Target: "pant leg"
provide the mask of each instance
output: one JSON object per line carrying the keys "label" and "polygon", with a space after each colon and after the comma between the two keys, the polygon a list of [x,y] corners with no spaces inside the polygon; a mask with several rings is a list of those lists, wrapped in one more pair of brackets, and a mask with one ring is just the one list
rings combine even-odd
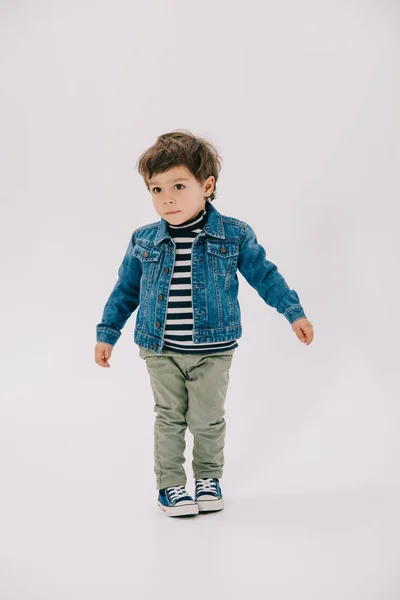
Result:
{"label": "pant leg", "polygon": [[188,398],[185,382],[185,373],[181,365],[180,355],[169,353],[158,355],[140,346],[139,356],[145,360],[155,401],[154,408],[156,415],[154,425],[154,470],[156,477],[156,488],[161,489],[167,487],[179,485],[186,485],[187,479],[183,464],[185,460],[184,453],[186,445],[185,436],[187,426],[186,417]]}
{"label": "pant leg", "polygon": [[188,377],[186,384],[188,392],[188,409],[186,415],[186,421],[194,439],[192,467],[194,478],[213,477],[221,478],[223,473],[224,459],[224,449],[226,432],[225,409],[225,400],[229,382],[229,372],[234,352],[234,350],[219,353],[198,355],[190,355],[190,368],[187,369]]}

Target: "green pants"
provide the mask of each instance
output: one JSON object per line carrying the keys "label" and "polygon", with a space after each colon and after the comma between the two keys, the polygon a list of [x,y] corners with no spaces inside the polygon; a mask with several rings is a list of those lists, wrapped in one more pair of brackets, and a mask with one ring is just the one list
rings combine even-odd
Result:
{"label": "green pants", "polygon": [[154,426],[154,468],[157,489],[179,485],[186,485],[187,479],[183,465],[185,461],[184,453],[186,428],[188,427],[193,436],[193,474],[195,478],[222,478],[224,459],[224,447],[226,428],[224,404],[229,381],[229,372],[235,348],[230,350],[212,353],[190,354],[175,352],[165,348],[160,355],[139,346],[139,356],[145,360],[155,401],[154,410],[156,414]]}

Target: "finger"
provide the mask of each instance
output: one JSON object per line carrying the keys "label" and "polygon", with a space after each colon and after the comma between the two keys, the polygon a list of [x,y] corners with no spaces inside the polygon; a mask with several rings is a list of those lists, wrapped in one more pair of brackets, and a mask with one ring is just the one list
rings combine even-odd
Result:
{"label": "finger", "polygon": [[106,358],[104,354],[104,350],[103,350],[100,352],[97,351],[95,354],[95,363],[102,367],[108,367],[110,366],[108,363]]}
{"label": "finger", "polygon": [[306,345],[309,345],[311,343],[312,339],[312,335],[309,335],[307,338]]}

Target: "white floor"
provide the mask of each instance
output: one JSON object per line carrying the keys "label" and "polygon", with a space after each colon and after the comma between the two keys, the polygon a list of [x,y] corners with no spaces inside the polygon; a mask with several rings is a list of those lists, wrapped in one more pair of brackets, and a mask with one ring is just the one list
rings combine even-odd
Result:
{"label": "white floor", "polygon": [[[135,485],[124,490],[122,477],[94,481],[89,472],[85,480],[71,480],[69,487],[62,476],[40,481],[32,479],[32,488],[16,488],[2,499],[0,555],[0,600],[124,600],[169,599],[254,598],[280,600],[397,600],[400,596],[400,529],[399,508],[400,492],[387,489],[344,490],[336,493],[289,495],[254,492],[245,498],[243,488],[237,491],[228,480],[222,487],[225,499],[225,509],[218,513],[185,518],[168,518],[156,505],[156,492],[151,478],[142,485],[141,498],[135,495]],[[193,494],[193,485],[190,479],[186,488]]]}

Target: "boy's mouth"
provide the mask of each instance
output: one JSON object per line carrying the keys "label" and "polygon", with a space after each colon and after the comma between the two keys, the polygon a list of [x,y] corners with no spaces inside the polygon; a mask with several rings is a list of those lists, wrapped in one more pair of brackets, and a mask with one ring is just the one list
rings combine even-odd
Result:
{"label": "boy's mouth", "polygon": [[181,211],[179,210],[175,210],[177,211],[170,211],[165,214],[175,214]]}

